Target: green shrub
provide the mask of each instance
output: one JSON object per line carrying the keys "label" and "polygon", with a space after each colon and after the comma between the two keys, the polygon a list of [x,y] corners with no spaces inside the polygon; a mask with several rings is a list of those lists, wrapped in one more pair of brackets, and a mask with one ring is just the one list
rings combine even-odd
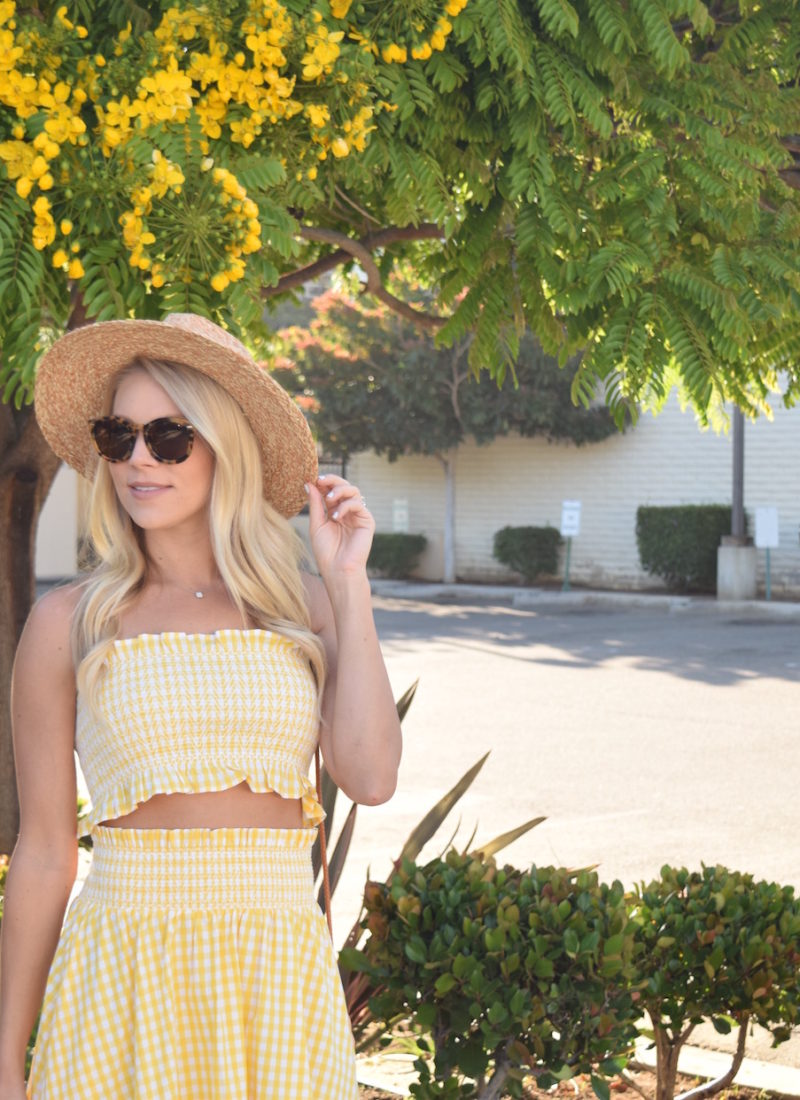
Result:
{"label": "green shrub", "polygon": [[[651,1018],[657,1055],[658,1097],[672,1100],[679,1052],[694,1026],[709,1019],[720,1033],[728,1033],[735,1024],[740,1027],[739,1046],[729,1074],[731,1081],[742,1057],[749,1022],[758,1023],[772,1033],[775,1044],[788,1040],[800,1014],[800,904],[791,887],[784,887],[718,866],[691,873],[665,866],[659,879],[634,892],[632,917],[639,925],[636,962],[642,1006]],[[720,1078],[714,1091],[720,1091],[728,1081]]]}
{"label": "green shrub", "polygon": [[523,575],[526,583],[532,583],[541,574],[556,574],[558,566],[558,549],[561,543],[560,531],[551,526],[538,527],[532,526],[513,527],[508,525],[494,534],[493,556],[504,565]]}
{"label": "green shrub", "polygon": [[[375,1016],[391,1026],[409,1019],[420,1037],[417,1041],[421,1056],[415,1064],[420,1079],[410,1090],[415,1097],[523,1096],[523,1081],[533,1074],[542,1089],[580,1073],[617,1074],[634,1042],[640,1012],[628,986],[634,953],[636,925],[629,920],[622,885],[600,885],[595,873],[533,867],[529,872],[497,867],[493,859],[450,851],[422,867],[406,859],[387,884],[369,883],[365,895],[367,937],[364,952],[349,952],[348,963],[367,970],[382,990],[369,1002]],[[597,1091],[606,1095],[605,1081],[595,1075]]]}
{"label": "green shrub", "polygon": [[690,589],[715,593],[717,577],[717,551],[722,536],[731,532],[731,507],[726,505],[683,505],[667,507],[640,506],[637,511],[636,534],[641,566],[648,572],[663,578],[670,587],[682,591]]}
{"label": "green shrub", "polygon": [[419,534],[393,533],[375,533],[368,561],[368,568],[372,571],[386,577],[399,579],[409,576],[417,566],[419,558],[427,544],[426,536]]}

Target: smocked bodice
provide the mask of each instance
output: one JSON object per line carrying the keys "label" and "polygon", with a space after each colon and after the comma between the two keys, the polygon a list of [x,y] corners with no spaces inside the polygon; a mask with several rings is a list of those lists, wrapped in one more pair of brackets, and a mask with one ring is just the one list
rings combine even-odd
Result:
{"label": "smocked bodice", "polygon": [[324,816],[308,773],[317,740],[318,721],[316,684],[306,658],[294,641],[265,629],[224,629],[211,634],[172,632],[139,635],[113,642],[97,697],[105,722],[98,723],[79,695],[76,722],[76,747],[93,805],[78,834],[85,835],[98,823],[133,811],[137,805],[158,793],[217,791],[246,781],[253,791],[273,791],[287,798],[302,798],[304,825],[316,825]]}

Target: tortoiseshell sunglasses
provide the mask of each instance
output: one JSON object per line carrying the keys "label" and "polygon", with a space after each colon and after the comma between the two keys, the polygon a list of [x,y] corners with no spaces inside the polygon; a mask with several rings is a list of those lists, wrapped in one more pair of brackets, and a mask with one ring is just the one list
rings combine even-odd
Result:
{"label": "tortoiseshell sunglasses", "polygon": [[191,453],[195,435],[194,427],[182,417],[174,416],[159,417],[145,424],[137,424],[122,416],[108,415],[89,420],[90,430],[96,449],[101,457],[107,461],[116,463],[128,460],[133,453],[138,435],[141,430],[147,450],[157,461],[167,464],[183,463]]}

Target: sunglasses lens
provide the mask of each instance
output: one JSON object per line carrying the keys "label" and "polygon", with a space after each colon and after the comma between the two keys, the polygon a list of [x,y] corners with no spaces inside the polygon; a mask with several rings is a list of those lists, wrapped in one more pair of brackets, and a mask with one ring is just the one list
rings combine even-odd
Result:
{"label": "sunglasses lens", "polygon": [[135,443],[135,433],[121,421],[111,417],[106,417],[93,421],[91,431],[99,454],[108,461],[115,462],[123,461],[130,457]]}
{"label": "sunglasses lens", "polygon": [[192,425],[167,417],[152,420],[145,428],[145,436],[146,442],[154,457],[161,461],[169,463],[179,463],[185,461],[191,453],[194,436]]}

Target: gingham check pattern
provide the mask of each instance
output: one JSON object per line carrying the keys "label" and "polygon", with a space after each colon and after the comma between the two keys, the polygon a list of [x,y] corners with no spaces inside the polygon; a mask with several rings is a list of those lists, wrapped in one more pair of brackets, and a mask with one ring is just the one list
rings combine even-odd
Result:
{"label": "gingham check pattern", "polygon": [[106,722],[99,725],[79,696],[76,720],[76,746],[93,807],[82,823],[80,835],[87,835],[96,824],[128,813],[157,793],[225,790],[246,779],[253,791],[274,791],[287,798],[302,798],[304,825],[317,825],[324,816],[308,773],[317,738],[318,721],[316,685],[306,657],[293,641],[273,631],[258,629],[225,629],[209,634],[173,632],[139,635],[112,643],[98,696]]}
{"label": "gingham check pattern", "polygon": [[321,911],[314,900],[310,858],[314,829],[130,829],[99,827],[92,832],[95,846],[88,880],[69,911],[50,974],[28,1090],[32,1100],[357,1100],[353,1043],[333,949]]}

